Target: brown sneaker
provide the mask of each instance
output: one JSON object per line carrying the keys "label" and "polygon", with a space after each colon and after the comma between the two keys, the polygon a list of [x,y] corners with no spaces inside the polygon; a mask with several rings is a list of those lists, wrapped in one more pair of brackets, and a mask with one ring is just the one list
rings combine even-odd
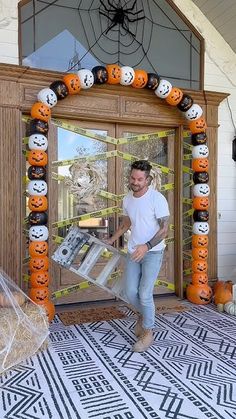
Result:
{"label": "brown sneaker", "polygon": [[139,314],[138,319],[134,328],[134,332],[137,337],[140,337],[143,333],[142,321],[142,319],[143,321],[142,316],[141,317]]}
{"label": "brown sneaker", "polygon": [[139,339],[134,345],[132,349],[135,352],[144,352],[152,345],[153,341],[153,333],[152,329],[143,329],[143,332]]}

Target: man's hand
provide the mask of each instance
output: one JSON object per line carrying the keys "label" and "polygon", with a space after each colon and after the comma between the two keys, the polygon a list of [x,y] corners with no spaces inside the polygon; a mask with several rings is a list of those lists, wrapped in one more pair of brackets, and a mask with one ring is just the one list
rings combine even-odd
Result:
{"label": "man's hand", "polygon": [[136,262],[140,262],[146,253],[147,253],[148,249],[147,245],[145,244],[141,244],[143,245],[137,245],[134,252],[132,253],[131,258],[132,260]]}

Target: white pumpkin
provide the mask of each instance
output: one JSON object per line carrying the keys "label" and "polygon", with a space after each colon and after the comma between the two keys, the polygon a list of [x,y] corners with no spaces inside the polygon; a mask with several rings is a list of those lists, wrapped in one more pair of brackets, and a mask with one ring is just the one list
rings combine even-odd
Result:
{"label": "white pumpkin", "polygon": [[232,288],[232,301],[228,302],[225,304],[224,305],[224,311],[229,314],[234,315],[236,315],[236,284],[234,284]]}

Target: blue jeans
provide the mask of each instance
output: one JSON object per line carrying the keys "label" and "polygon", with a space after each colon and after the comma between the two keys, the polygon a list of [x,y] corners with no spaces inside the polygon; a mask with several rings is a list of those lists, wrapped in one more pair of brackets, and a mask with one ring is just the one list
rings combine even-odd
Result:
{"label": "blue jeans", "polygon": [[154,285],[160,270],[163,258],[164,249],[159,251],[148,251],[140,262],[132,261],[130,253],[127,257],[126,265],[124,274],[125,294],[128,300],[143,317],[143,323],[142,325],[144,329],[153,329],[155,320],[155,308],[153,294]]}

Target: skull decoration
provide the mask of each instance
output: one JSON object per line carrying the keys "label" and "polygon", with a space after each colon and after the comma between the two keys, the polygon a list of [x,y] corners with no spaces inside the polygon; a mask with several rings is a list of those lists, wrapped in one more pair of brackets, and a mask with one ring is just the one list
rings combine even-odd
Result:
{"label": "skull decoration", "polygon": [[209,232],[209,224],[206,222],[194,222],[193,227],[193,234],[202,235],[207,235]]}
{"label": "skull decoration", "polygon": [[181,100],[177,106],[177,107],[180,111],[185,112],[193,105],[193,101],[192,97],[191,97],[188,95],[184,94]]}
{"label": "skull decoration", "polygon": [[29,213],[28,220],[31,225],[43,225],[47,224],[48,217],[46,212],[41,212],[33,211]]}
{"label": "skull decoration", "polygon": [[185,113],[185,115],[186,119],[191,120],[189,121],[195,120],[201,117],[203,113],[203,111],[201,107],[197,104],[193,104]]}
{"label": "skull decoration", "polygon": [[41,102],[48,106],[50,108],[54,107],[57,103],[57,97],[55,93],[52,89],[48,88],[43,88],[45,89],[40,90],[37,96],[39,102]]}
{"label": "skull decoration", "polygon": [[36,134],[38,133],[34,134],[29,137],[28,146],[30,150],[37,149],[44,151],[46,151],[48,146],[48,141],[47,139],[44,135],[40,134]]}
{"label": "skull decoration", "polygon": [[105,66],[107,67],[106,68],[108,77],[107,83],[110,84],[118,84],[120,83],[121,75],[121,69],[119,65],[115,64],[109,64]]}
{"label": "skull decoration", "polygon": [[28,157],[28,161],[30,165],[40,166],[44,166],[47,165],[48,160],[47,153],[44,151],[39,150],[35,149],[30,151]]}
{"label": "skull decoration", "polygon": [[160,98],[166,98],[170,93],[172,89],[172,86],[170,82],[164,79],[161,79],[157,88],[154,92],[155,92],[156,96],[158,96]]}
{"label": "skull decoration", "polygon": [[46,211],[48,207],[48,203],[47,198],[46,196],[31,196],[29,199],[28,206],[30,210],[34,212],[34,211],[39,212]]}
{"label": "skull decoration", "polygon": [[45,241],[48,239],[49,231],[48,233],[48,229],[46,226],[42,226],[40,225],[38,226],[34,226],[30,227],[29,232],[29,239],[32,241]]}
{"label": "skull decoration", "polygon": [[176,106],[177,106],[182,99],[183,95],[183,93],[180,89],[176,87],[172,87],[172,88],[169,95],[166,97],[166,101],[169,105]]}
{"label": "skull decoration", "polygon": [[207,158],[209,154],[209,150],[207,145],[205,144],[201,144],[203,145],[198,145],[193,147],[192,152],[193,159],[194,158]]}
{"label": "skull decoration", "polygon": [[81,88],[84,89],[88,89],[92,87],[94,83],[94,77],[92,71],[86,69],[82,69],[77,72],[80,82]]}
{"label": "skull decoration", "polygon": [[160,78],[158,74],[152,73],[148,73],[148,78],[147,83],[145,87],[152,90],[156,90],[157,86],[158,87],[160,80]]}
{"label": "skull decoration", "polygon": [[122,66],[121,69],[121,77],[120,84],[126,86],[131,85],[133,83],[135,76],[135,72],[133,68],[128,66]]}
{"label": "skull decoration", "polygon": [[209,207],[209,201],[208,197],[194,197],[193,200],[193,208],[197,210],[207,210]]}
{"label": "skull decoration", "polygon": [[35,102],[31,108],[31,114],[32,118],[38,119],[43,121],[47,123],[51,116],[51,112],[50,107],[41,102]]}
{"label": "skull decoration", "polygon": [[132,84],[132,87],[137,88],[144,88],[147,83],[148,79],[147,72],[141,69],[137,69],[136,71],[135,69],[135,75],[134,80]]}
{"label": "skull decoration", "polygon": [[108,79],[108,75],[106,67],[102,66],[97,66],[93,67],[92,71],[94,78],[94,83],[97,84],[102,84],[106,83]]}
{"label": "skull decoration", "polygon": [[195,184],[193,187],[193,195],[196,196],[209,196],[210,192],[210,188],[208,184]]}
{"label": "skull decoration", "polygon": [[58,100],[61,100],[67,97],[69,93],[68,89],[65,83],[61,80],[57,80],[52,83],[51,82],[50,89],[52,89],[56,95]]}
{"label": "skull decoration", "polygon": [[63,78],[63,82],[64,82],[68,90],[70,95],[78,94],[81,89],[80,82],[80,80],[77,74],[66,74]]}
{"label": "skull decoration", "polygon": [[28,192],[30,195],[41,196],[45,196],[47,193],[47,183],[43,180],[31,180],[28,185]]}

